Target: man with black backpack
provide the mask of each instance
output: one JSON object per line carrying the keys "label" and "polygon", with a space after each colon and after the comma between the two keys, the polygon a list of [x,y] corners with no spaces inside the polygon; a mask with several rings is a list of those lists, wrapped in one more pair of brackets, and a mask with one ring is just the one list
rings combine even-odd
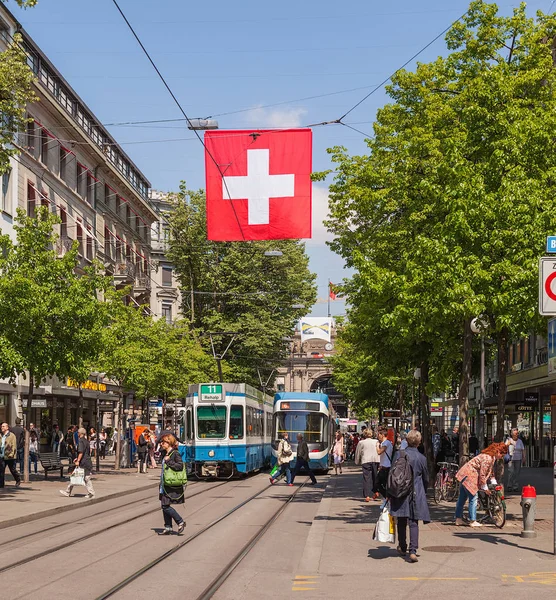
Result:
{"label": "man with black backpack", "polygon": [[[390,515],[397,517],[399,545],[397,549],[399,554],[405,557],[409,549],[409,562],[418,562],[417,553],[419,538],[419,530],[418,521],[421,520],[425,523],[430,522],[430,514],[426,497],[426,492],[429,482],[427,460],[417,449],[421,441],[421,432],[412,429],[407,435],[408,447],[400,453],[390,470],[388,481],[388,496],[390,500]],[[409,548],[407,542],[407,528],[409,524]]]}

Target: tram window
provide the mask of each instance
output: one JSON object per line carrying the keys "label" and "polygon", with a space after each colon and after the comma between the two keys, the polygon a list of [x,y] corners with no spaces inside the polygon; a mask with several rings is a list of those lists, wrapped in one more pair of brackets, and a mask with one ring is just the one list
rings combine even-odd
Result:
{"label": "tram window", "polygon": [[293,411],[291,412],[279,412],[275,414],[276,422],[276,439],[282,438],[284,432],[288,432],[290,440],[295,440],[298,433],[302,434],[306,442],[320,442],[325,441],[324,432],[324,426],[325,416],[320,413],[316,413],[301,411]]}
{"label": "tram window", "polygon": [[231,405],[230,413],[229,438],[232,439],[240,439],[244,437],[243,418],[243,406],[239,405]]}
{"label": "tram window", "polygon": [[197,422],[198,438],[225,438],[226,422],[226,406],[197,406]]}
{"label": "tram window", "polygon": [[186,412],[185,416],[186,436],[187,439],[190,440],[193,438],[192,419],[192,413],[190,409],[189,408]]}

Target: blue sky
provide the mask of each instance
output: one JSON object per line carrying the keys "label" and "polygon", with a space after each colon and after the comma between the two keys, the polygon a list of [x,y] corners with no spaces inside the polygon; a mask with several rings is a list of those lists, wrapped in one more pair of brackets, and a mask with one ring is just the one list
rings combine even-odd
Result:
{"label": "blue sky", "polygon": [[[392,0],[386,3],[373,0],[283,0],[279,3],[249,0],[200,2],[190,0],[118,0],[122,8],[190,118],[216,116],[221,128],[280,127],[302,126],[337,119],[466,11],[469,0]],[[22,11],[11,0],[7,6],[100,120],[106,124],[134,121],[182,118],[179,111],[119,15],[112,0],[40,0],[36,8]],[[108,125],[110,131],[157,190],[176,190],[182,179],[192,188],[204,187],[204,149],[182,122],[141,125]],[[314,239],[306,242],[312,269],[318,274],[319,301],[313,308],[313,316],[326,315],[327,281],[339,282],[346,274],[342,261],[325,246],[327,235],[322,223],[327,211],[327,185],[318,183],[314,188]],[[353,154],[365,153],[364,136],[346,127],[334,125],[313,129],[313,170],[318,171],[331,167],[326,149],[341,144]],[[381,88],[344,120],[364,132],[370,134],[376,110],[388,100]],[[442,37],[417,59],[426,62],[446,52]],[[530,12],[554,8],[551,0],[527,2]],[[346,312],[343,301],[332,302],[332,316]],[[507,0],[498,3],[502,12],[507,13],[519,2]]]}

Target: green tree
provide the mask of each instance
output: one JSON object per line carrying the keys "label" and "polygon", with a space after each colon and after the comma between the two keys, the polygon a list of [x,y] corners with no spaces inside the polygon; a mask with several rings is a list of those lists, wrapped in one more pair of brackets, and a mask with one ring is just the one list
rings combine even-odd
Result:
{"label": "green tree", "polygon": [[[106,279],[99,274],[94,266],[86,269],[81,276],[75,272],[79,264],[77,244],[61,258],[55,250],[57,237],[52,230],[58,219],[44,207],[39,207],[37,218],[29,218],[19,209],[15,227],[16,244],[6,235],[0,236],[0,327],[3,349],[0,355],[0,376],[12,379],[21,374],[27,376],[29,382],[28,401],[23,413],[26,417],[31,405],[34,387],[47,377],[71,377],[81,381],[100,349],[101,331],[106,322],[106,311],[96,295],[108,285]],[[25,481],[28,481],[28,462],[25,458]]]}
{"label": "green tree", "polygon": [[[473,1],[465,18],[446,35],[450,55],[427,64],[419,64],[415,72],[398,71],[387,90],[393,101],[378,112],[368,156],[350,157],[342,147],[331,150],[338,171],[332,188],[330,229],[336,234],[332,247],[359,271],[354,290],[369,301],[349,315],[373,320],[378,331],[388,331],[393,343],[387,349],[421,349],[431,378],[427,389],[446,389],[458,366],[460,381],[461,454],[467,454],[467,390],[471,372],[472,342],[469,326],[472,317],[486,314],[491,332],[499,341],[500,386],[498,432],[501,437],[505,399],[505,350],[510,339],[540,325],[536,314],[537,262],[546,235],[556,227],[554,199],[554,170],[553,133],[556,121],[552,48],[556,25],[556,18],[539,14],[536,20],[526,18],[524,5],[515,10],[513,17],[499,17],[495,5]],[[380,342],[371,335],[369,344],[379,356]]]}
{"label": "green tree", "polygon": [[[283,338],[290,335],[295,323],[316,300],[315,277],[309,270],[304,244],[297,240],[219,243],[207,241],[204,191],[190,192],[182,183],[179,193],[173,195],[174,209],[170,222],[171,237],[169,258],[175,263],[182,291],[184,313],[192,328],[202,335],[211,332],[230,332],[238,334],[226,355],[229,370],[228,377],[235,381],[243,381],[255,385],[260,385],[259,372],[265,380],[286,356],[287,348]],[[215,353],[222,356],[232,338],[228,336],[214,336]],[[282,256],[265,256],[265,251],[282,251]]]}

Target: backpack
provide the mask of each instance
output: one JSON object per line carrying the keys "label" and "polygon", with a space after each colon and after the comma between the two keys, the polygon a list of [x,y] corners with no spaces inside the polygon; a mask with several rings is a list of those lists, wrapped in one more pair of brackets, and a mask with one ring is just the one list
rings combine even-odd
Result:
{"label": "backpack", "polygon": [[387,490],[388,496],[399,499],[403,498],[411,493],[413,489],[413,471],[405,451],[400,451],[398,457],[391,467],[388,475]]}

